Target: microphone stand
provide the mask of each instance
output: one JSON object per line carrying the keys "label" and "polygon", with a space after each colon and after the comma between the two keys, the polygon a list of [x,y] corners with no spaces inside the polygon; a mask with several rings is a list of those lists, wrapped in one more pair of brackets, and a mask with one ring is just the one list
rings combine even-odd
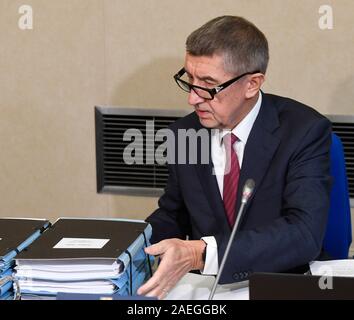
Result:
{"label": "microphone stand", "polygon": [[244,208],[253,191],[254,187],[254,181],[250,179],[246,181],[244,189],[240,208],[234,225],[227,246],[222,260],[220,266],[217,276],[215,280],[210,294],[208,300],[212,300],[215,293],[216,289],[217,286],[225,265],[225,263],[227,259],[237,230],[244,210]]}

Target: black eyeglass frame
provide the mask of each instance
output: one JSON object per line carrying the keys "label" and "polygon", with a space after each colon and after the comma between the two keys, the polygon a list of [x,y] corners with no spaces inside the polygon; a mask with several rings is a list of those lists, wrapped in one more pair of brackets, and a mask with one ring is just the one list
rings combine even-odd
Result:
{"label": "black eyeglass frame", "polygon": [[[183,80],[181,78],[186,72],[185,68],[184,67],[174,75],[174,78],[177,84],[180,88],[186,92],[191,92],[192,89],[199,97],[199,94],[193,89],[195,88],[208,92],[212,98],[200,97],[207,100],[213,100],[215,95],[225,89],[229,86],[243,77],[247,75],[255,74],[260,72],[259,70],[252,72],[247,72],[242,74],[223,83],[214,88],[210,89],[211,88],[206,88],[191,84],[190,83]],[[187,89],[181,86],[180,87],[179,81],[185,84],[188,89],[189,87],[189,90],[185,90]]]}

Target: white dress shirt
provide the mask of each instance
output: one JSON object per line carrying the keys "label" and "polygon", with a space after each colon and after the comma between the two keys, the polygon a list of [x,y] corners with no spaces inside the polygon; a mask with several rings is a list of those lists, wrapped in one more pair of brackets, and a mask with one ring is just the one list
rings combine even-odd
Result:
{"label": "white dress shirt", "polygon": [[[255,105],[242,121],[232,130],[220,130],[216,129],[212,130],[211,139],[211,155],[214,167],[214,171],[217,181],[221,196],[223,196],[223,188],[224,174],[226,162],[226,154],[224,145],[222,140],[225,135],[232,132],[238,139],[233,146],[238,158],[240,169],[242,168],[242,164],[244,151],[249,135],[260,110],[262,99],[262,95],[260,91],[259,97]],[[206,250],[206,258],[204,267],[202,274],[216,275],[218,271],[218,259],[217,244],[214,236],[200,238],[205,241],[207,245]]]}

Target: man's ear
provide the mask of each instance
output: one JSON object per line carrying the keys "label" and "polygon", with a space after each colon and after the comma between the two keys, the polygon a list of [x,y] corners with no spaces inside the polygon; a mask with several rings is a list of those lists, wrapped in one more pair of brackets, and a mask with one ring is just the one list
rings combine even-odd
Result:
{"label": "man's ear", "polygon": [[248,79],[246,94],[246,98],[250,99],[257,95],[257,94],[261,88],[261,87],[265,81],[265,76],[261,73],[257,73],[255,74],[250,76]]}

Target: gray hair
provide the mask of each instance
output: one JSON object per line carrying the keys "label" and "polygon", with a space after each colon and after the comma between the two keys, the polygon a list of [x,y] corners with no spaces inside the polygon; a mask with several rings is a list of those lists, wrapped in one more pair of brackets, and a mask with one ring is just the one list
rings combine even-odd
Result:
{"label": "gray hair", "polygon": [[261,71],[264,75],[267,69],[269,58],[269,51],[267,39],[263,33],[253,24],[244,18],[235,16],[220,16],[208,22],[190,34],[186,42],[186,47],[187,53],[196,56],[211,56],[215,54],[224,56],[225,71],[235,74],[240,74],[248,72]]}

